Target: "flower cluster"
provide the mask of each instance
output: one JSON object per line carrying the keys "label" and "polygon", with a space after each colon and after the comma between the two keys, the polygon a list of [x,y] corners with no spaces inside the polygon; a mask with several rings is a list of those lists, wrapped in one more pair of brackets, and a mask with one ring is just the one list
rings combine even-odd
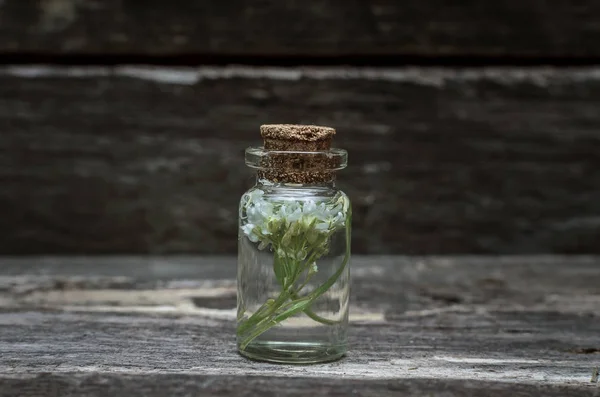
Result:
{"label": "flower cluster", "polygon": [[259,249],[263,249],[270,245],[276,250],[279,255],[294,256],[298,260],[302,260],[306,255],[306,243],[313,248],[325,245],[331,233],[345,226],[349,202],[345,195],[340,195],[328,203],[322,202],[318,204],[313,200],[293,201],[286,201],[278,203],[273,203],[264,199],[264,192],[258,188],[244,195],[242,219],[246,222],[242,227],[243,232],[251,242],[259,242]]}

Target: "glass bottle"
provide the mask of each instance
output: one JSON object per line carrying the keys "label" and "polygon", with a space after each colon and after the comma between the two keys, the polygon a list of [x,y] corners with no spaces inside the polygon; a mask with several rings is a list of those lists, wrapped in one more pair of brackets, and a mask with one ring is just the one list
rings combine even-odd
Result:
{"label": "glass bottle", "polygon": [[349,198],[335,186],[335,172],[347,165],[347,151],[329,147],[335,130],[325,127],[289,125],[265,125],[260,128],[265,146],[246,149],[246,164],[257,170],[257,184],[245,193],[240,201],[239,220],[237,344],[240,354],[253,359],[283,363],[315,363],[335,360],[346,354],[348,321],[351,212]]}

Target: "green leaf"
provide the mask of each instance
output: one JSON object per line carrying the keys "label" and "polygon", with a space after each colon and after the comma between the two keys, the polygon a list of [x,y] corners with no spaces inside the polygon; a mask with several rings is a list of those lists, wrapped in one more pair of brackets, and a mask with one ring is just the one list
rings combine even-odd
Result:
{"label": "green leaf", "polygon": [[278,282],[282,285],[282,288],[284,285],[284,279],[286,275],[286,270],[284,266],[284,260],[275,251],[274,256],[273,265],[274,273]]}
{"label": "green leaf", "polygon": [[292,302],[291,306],[283,312],[274,317],[273,320],[275,323],[279,323],[287,318],[296,314],[302,311],[312,302],[308,297],[304,297]]}

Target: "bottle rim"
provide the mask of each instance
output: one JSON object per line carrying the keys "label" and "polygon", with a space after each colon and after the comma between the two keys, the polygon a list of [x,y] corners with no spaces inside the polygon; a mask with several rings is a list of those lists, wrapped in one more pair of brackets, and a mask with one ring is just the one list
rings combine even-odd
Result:
{"label": "bottle rim", "polygon": [[287,151],[266,149],[262,147],[248,147],[245,151],[245,163],[248,167],[259,170],[266,170],[281,167],[296,172],[319,171],[337,171],[346,168],[348,159],[348,154],[346,150],[338,148],[333,148],[322,151]]}

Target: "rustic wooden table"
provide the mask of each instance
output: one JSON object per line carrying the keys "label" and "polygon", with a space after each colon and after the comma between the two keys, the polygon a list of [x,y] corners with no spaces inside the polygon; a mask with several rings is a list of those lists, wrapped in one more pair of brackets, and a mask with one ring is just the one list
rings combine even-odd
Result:
{"label": "rustic wooden table", "polygon": [[594,368],[600,365],[600,257],[539,256],[527,257],[358,257],[353,260],[351,332],[352,350],[340,362],[310,366],[283,366],[249,361],[236,354],[234,339],[235,259],[231,257],[169,257],[7,258],[0,260],[0,396],[228,396],[333,395],[381,396],[396,395],[437,396],[600,396],[600,387],[591,380]]}

